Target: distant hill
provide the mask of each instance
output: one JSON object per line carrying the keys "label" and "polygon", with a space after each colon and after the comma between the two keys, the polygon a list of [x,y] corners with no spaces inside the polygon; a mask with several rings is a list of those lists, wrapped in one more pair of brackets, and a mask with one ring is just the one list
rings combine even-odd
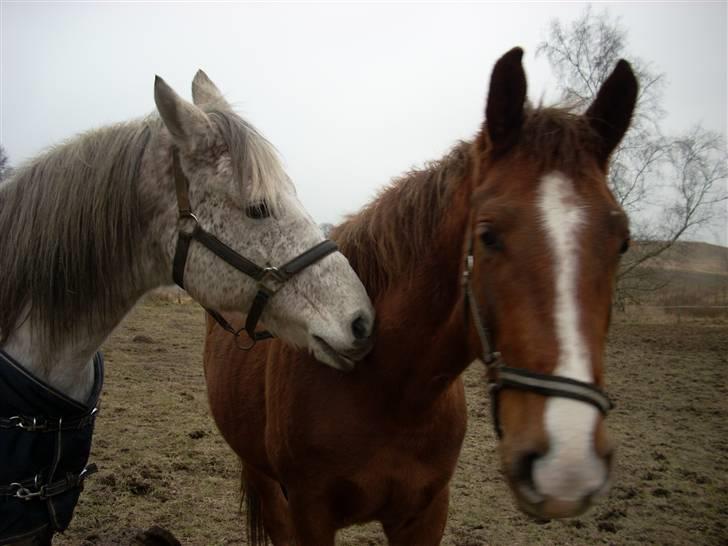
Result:
{"label": "distant hill", "polygon": [[[641,302],[663,306],[728,306],[728,247],[696,242],[678,242],[657,257],[647,261],[641,269],[644,276],[639,282],[648,289],[642,291]],[[648,252],[654,243],[636,243],[630,252]]]}
{"label": "distant hill", "polygon": [[[728,247],[699,242],[677,242],[667,250],[649,262],[649,267],[669,271],[677,271],[714,274],[728,277]],[[648,250],[655,243],[637,243],[634,250],[638,252]]]}

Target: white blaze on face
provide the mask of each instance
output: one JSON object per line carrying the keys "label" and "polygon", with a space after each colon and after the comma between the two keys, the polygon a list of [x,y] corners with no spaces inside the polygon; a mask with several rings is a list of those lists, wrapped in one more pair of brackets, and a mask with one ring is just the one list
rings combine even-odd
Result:
{"label": "white blaze on face", "polygon": [[[581,331],[577,289],[579,273],[579,247],[580,231],[588,213],[580,206],[571,180],[559,172],[553,172],[542,178],[538,204],[545,233],[552,252],[555,288],[554,315],[555,334],[558,344],[558,362],[552,374],[592,383],[594,379],[587,345]],[[533,475],[535,489],[544,496],[570,501],[577,501],[602,488],[607,478],[606,463],[598,457],[594,448],[594,439],[598,410],[589,404],[575,400],[557,397],[548,397],[545,405],[544,424],[549,443],[549,452],[534,462]]]}

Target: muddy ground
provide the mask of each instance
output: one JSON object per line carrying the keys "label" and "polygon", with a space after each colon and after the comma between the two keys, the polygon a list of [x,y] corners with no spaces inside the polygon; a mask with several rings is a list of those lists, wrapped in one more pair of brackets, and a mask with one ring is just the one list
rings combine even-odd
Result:
{"label": "muddy ground", "polygon": [[[480,366],[473,366],[466,372],[469,412],[469,429],[452,487],[450,515],[443,544],[467,546],[500,544],[728,544],[728,320],[682,320],[628,316],[615,319],[608,354],[607,378],[610,392],[618,405],[607,421],[618,444],[617,476],[610,495],[586,515],[572,520],[535,524],[515,509],[508,490],[500,477]],[[186,545],[246,544],[242,519],[238,512],[238,463],[217,432],[208,411],[201,362],[203,316],[199,306],[150,299],[136,308],[104,347],[107,364],[105,389],[91,459],[99,465],[99,473],[89,479],[70,529],[54,543],[60,545],[128,544],[136,532],[156,524],[170,530]],[[383,535],[376,524],[340,532],[337,544],[352,545],[384,544]]]}

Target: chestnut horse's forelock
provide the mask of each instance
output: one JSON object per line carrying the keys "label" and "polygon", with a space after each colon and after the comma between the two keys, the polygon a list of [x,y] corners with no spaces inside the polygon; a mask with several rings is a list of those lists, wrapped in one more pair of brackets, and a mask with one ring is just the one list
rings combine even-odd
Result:
{"label": "chestnut horse's forelock", "polygon": [[578,183],[578,176],[598,165],[595,160],[599,138],[593,127],[584,116],[576,114],[568,107],[542,107],[536,108],[526,105],[518,142],[510,152],[536,166],[540,172],[547,172],[557,170],[573,176]]}

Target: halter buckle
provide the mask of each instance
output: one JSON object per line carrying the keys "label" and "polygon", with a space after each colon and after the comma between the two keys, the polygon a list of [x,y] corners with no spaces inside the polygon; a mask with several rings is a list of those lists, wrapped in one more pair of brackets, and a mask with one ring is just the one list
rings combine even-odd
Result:
{"label": "halter buckle", "polygon": [[[263,291],[271,296],[278,292],[287,279],[286,275],[278,268],[274,266],[269,266],[264,268],[260,279],[257,284],[258,289]],[[272,287],[265,283],[268,281],[273,281],[277,286]]]}

